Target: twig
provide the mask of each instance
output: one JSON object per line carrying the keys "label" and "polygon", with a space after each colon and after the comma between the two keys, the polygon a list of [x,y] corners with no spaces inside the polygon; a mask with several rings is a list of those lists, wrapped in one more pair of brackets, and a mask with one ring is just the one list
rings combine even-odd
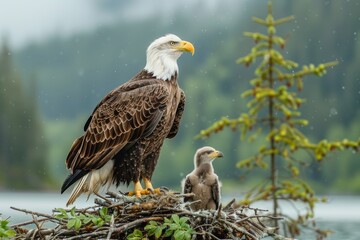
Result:
{"label": "twig", "polygon": [[257,237],[250,233],[245,229],[243,227],[239,227],[239,226],[225,220],[221,219],[219,221],[231,227],[239,232],[240,232],[246,235],[251,237],[253,239],[258,239]]}
{"label": "twig", "polygon": [[[16,224],[10,225],[10,228],[17,228],[23,226],[29,225],[30,224],[34,224],[34,221],[32,220],[30,221],[28,221]],[[41,219],[36,220],[39,222],[46,221],[50,220],[48,219],[50,218],[43,218]]]}
{"label": "twig", "polygon": [[[145,218],[136,220],[129,223],[125,224],[120,227],[114,229],[113,232],[114,233],[121,233],[130,229],[137,226],[137,225],[151,221],[160,221],[164,218],[160,217],[148,217],[150,218]],[[67,237],[68,240],[85,238],[86,237],[92,237],[103,236],[107,234],[108,232],[108,230],[101,230],[103,231],[94,232],[83,234],[76,236],[68,238]]]}
{"label": "twig", "polygon": [[107,237],[107,240],[110,240],[111,238],[111,236],[114,230],[114,221],[115,223],[114,219],[114,215],[111,216],[110,226]]}
{"label": "twig", "polygon": [[224,211],[225,211],[232,207],[232,206],[235,202],[236,201],[235,198],[233,199],[224,207]]}
{"label": "twig", "polygon": [[30,211],[25,209],[21,209],[14,207],[9,207],[12,209],[18,211],[23,212],[27,214],[35,215],[36,216],[40,216],[53,220],[57,222],[63,222],[63,220],[59,219],[56,218],[48,214],[39,213],[39,212]]}

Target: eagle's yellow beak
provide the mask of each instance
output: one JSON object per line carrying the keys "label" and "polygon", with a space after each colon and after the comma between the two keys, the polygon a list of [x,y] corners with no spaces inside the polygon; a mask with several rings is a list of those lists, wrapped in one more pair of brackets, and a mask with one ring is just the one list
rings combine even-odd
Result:
{"label": "eagle's yellow beak", "polygon": [[191,43],[187,41],[181,41],[177,47],[178,50],[192,53],[192,55],[194,55],[195,49],[192,43]]}
{"label": "eagle's yellow beak", "polygon": [[208,155],[210,158],[220,158],[224,156],[222,152],[218,151],[215,151],[211,153]]}

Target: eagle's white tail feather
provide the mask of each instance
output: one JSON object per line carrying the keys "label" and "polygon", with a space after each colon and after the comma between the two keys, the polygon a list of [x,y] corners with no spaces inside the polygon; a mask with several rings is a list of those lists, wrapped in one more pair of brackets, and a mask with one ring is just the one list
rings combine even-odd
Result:
{"label": "eagle's white tail feather", "polygon": [[[91,173],[89,173],[80,179],[80,180],[76,185],[72,191],[70,197],[67,202],[66,206],[70,206],[69,205],[74,203],[77,198],[82,194],[80,193],[87,192],[88,190],[88,186],[87,186],[89,181],[88,180],[89,176],[91,176]],[[85,184],[86,182],[86,186]]]}
{"label": "eagle's white tail feather", "polygon": [[110,183],[112,178],[113,162],[113,160],[110,160],[102,167],[100,169],[94,170],[82,177],[76,185],[71,193],[71,194],[66,206],[67,206],[74,203],[77,198],[83,193],[88,193],[89,196],[92,193],[97,193],[101,187],[107,183]]}

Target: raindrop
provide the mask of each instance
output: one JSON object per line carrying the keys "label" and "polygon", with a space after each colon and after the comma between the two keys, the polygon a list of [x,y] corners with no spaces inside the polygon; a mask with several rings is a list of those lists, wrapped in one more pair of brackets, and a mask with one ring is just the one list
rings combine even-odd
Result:
{"label": "raindrop", "polygon": [[331,108],[330,111],[329,117],[333,116],[338,114],[337,109],[335,108]]}

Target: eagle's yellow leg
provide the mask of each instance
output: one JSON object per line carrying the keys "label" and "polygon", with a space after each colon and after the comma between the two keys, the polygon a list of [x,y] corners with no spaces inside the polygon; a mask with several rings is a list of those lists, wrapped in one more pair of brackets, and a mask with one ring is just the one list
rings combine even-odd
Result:
{"label": "eagle's yellow leg", "polygon": [[142,194],[143,195],[148,195],[150,193],[147,189],[143,189],[141,184],[140,181],[136,181],[135,183],[134,181],[134,191],[129,192],[128,195],[131,196],[135,195],[136,197],[140,198]]}
{"label": "eagle's yellow leg", "polygon": [[145,184],[146,189],[151,189],[153,193],[155,193],[159,194],[160,192],[160,188],[158,188],[154,189],[150,180],[144,177],[143,180]]}

